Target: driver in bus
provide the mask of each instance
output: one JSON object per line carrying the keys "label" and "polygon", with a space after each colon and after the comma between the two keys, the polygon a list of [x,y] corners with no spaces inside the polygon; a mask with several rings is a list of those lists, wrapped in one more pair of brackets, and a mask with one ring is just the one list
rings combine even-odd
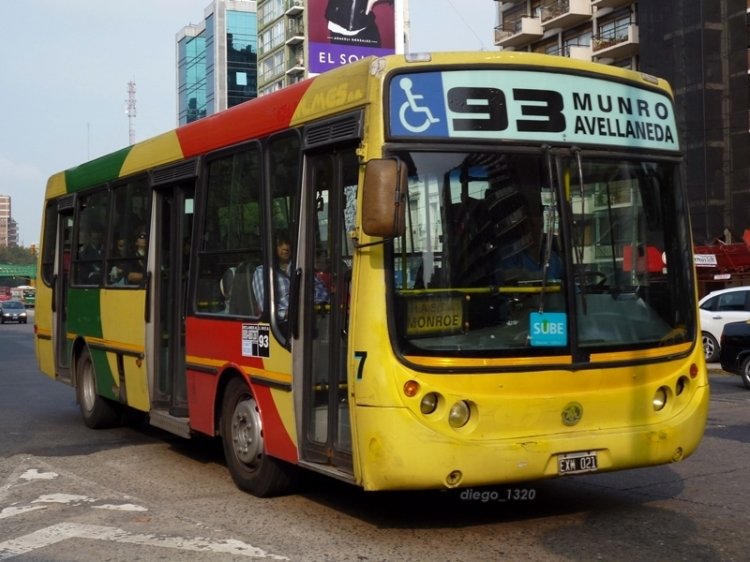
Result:
{"label": "driver in bus", "polygon": [[[286,325],[289,302],[289,297],[291,282],[290,271],[291,261],[291,244],[287,234],[281,231],[276,233],[275,238],[274,278],[276,301],[276,317],[280,325]],[[252,285],[254,294],[257,302],[262,309],[264,305],[264,269],[262,265],[257,267],[253,275]]]}

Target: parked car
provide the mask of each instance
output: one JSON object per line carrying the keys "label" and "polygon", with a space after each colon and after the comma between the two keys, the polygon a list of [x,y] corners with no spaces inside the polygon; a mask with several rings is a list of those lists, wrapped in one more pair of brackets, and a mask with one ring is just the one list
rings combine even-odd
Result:
{"label": "parked car", "polygon": [[699,302],[700,310],[699,310],[704,351],[707,362],[714,362],[719,360],[720,352],[720,340],[723,328],[729,322],[745,321],[750,319],[750,287],[744,286],[725,289],[712,292],[702,298]]}
{"label": "parked car", "polygon": [[22,302],[15,300],[6,301],[0,302],[0,323],[4,324],[7,322],[27,323],[27,315],[25,307]]}
{"label": "parked car", "polygon": [[720,340],[721,347],[720,358],[722,369],[731,373],[741,376],[743,383],[750,390],[750,321],[727,323],[724,327]]}

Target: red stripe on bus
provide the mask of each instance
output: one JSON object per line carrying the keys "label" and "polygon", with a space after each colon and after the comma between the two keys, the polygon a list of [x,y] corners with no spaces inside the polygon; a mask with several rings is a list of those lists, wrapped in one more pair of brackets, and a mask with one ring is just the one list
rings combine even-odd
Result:
{"label": "red stripe on bus", "polygon": [[264,441],[266,452],[271,455],[295,464],[298,462],[297,449],[286,428],[277,408],[271,392],[271,387],[251,383],[253,394],[258,404],[262,417]]}
{"label": "red stripe on bus", "polygon": [[301,99],[314,80],[307,80],[286,87],[270,96],[264,96],[244,103],[219,113],[204,118],[184,126],[176,130],[180,145],[186,159],[203,153],[250,139],[258,138],[288,127]]}

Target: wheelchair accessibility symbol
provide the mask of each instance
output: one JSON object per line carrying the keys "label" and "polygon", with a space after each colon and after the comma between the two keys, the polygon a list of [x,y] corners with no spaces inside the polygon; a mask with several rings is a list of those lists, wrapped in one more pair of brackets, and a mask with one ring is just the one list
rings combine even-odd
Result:
{"label": "wheelchair accessibility symbol", "polygon": [[406,99],[400,107],[398,116],[401,124],[406,130],[412,133],[421,133],[425,131],[433,124],[440,122],[440,119],[433,115],[429,106],[419,104],[424,99],[423,95],[414,93],[412,89],[414,85],[410,78],[404,77],[399,82],[399,86],[404,92]]}

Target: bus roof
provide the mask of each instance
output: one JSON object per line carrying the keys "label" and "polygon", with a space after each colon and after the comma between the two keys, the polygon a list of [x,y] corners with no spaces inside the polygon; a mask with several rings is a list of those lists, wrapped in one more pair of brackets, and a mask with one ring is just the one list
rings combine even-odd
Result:
{"label": "bus roof", "polygon": [[[261,137],[313,119],[336,114],[368,103],[369,89],[389,71],[399,67],[414,69],[426,65],[458,66],[506,65],[513,67],[535,67],[562,71],[594,73],[613,79],[632,82],[639,86],[665,91],[671,98],[671,91],[666,81],[637,72],[601,64],[542,54],[494,51],[478,52],[433,53],[421,55],[392,55],[378,59],[371,57],[340,67],[272,93],[246,102],[56,174],[48,180],[46,197],[50,198],[118,179],[135,173],[193,157],[247,140]],[[379,67],[371,67],[376,60]]]}

